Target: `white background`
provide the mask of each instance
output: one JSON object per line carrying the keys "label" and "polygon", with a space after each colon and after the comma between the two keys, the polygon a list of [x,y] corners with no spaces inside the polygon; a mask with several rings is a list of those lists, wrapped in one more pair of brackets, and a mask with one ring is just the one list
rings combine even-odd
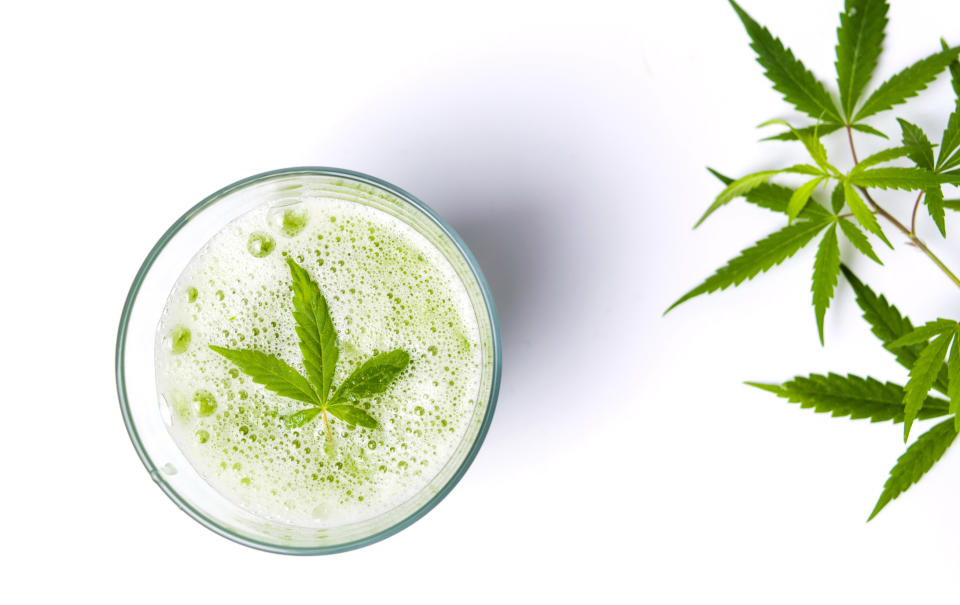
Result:
{"label": "white background", "polygon": [[[0,10],[0,164],[3,174],[3,455],[4,601],[195,602],[496,602],[805,603],[951,601],[960,564],[960,454],[956,451],[869,525],[864,523],[903,444],[901,427],[827,418],[742,385],[743,380],[778,381],[804,372],[850,371],[902,382],[906,372],[875,344],[844,283],[827,318],[827,348],[819,346],[809,294],[810,250],[746,287],[694,300],[662,318],[664,308],[742,248],[784,223],[778,216],[736,202],[694,233],[690,227],[720,188],[703,166],[738,174],[799,160],[796,144],[759,143],[755,124],[773,117],[796,118],[763,79],[738,19],[724,2],[512,2],[499,2],[7,3]],[[172,221],[206,194],[253,173],[294,165],[335,165],[376,175],[412,192],[449,219],[473,249],[491,284],[501,314],[505,358],[500,403],[485,445],[464,480],[431,514],[395,537],[358,551],[323,558],[294,558],[256,552],[216,536],[181,513],[149,479],[129,442],[116,403],[113,372],[115,330],[126,291],[146,252]],[[893,236],[897,251],[883,251],[884,269],[853,261],[858,273],[918,321],[957,313],[955,289],[923,257]],[[785,40],[822,79],[832,79],[838,1],[743,2],[745,8]],[[880,78],[937,49],[939,35],[960,43],[960,3],[944,0],[894,3]],[[952,100],[942,77],[911,115],[938,139]],[[959,248],[940,239],[924,218],[923,234],[953,267],[960,265]],[[839,137],[829,148],[839,164],[849,165]],[[887,195],[891,209],[905,215],[908,199]],[[897,133],[889,116],[874,124]]]}

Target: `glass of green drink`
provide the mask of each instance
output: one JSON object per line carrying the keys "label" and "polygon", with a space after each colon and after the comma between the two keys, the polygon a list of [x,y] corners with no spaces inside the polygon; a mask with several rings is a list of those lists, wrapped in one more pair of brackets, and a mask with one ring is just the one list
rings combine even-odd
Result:
{"label": "glass of green drink", "polygon": [[152,478],[182,510],[213,531],[247,546],[287,554],[325,554],[356,548],[390,536],[423,516],[452,489],[475,457],[491,421],[499,387],[501,360],[499,330],[491,296],[476,261],[460,238],[434,212],[411,195],[378,179],[345,170],[308,167],[262,173],[229,186],[204,199],[171,226],[147,256],[130,289],[120,322],[116,358],[118,396],[129,437]]}

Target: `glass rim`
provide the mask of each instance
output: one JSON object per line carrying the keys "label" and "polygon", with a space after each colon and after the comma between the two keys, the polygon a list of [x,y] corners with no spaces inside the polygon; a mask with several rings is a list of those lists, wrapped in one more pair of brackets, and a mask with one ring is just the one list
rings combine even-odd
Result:
{"label": "glass rim", "polygon": [[[475,258],[459,235],[431,208],[410,193],[383,180],[360,172],[330,167],[304,166],[279,169],[252,175],[217,190],[189,209],[170,226],[151,249],[137,272],[124,303],[119,324],[115,354],[115,368],[117,392],[124,423],[134,448],[149,474],[161,489],[182,511],[209,530],[232,541],[261,551],[292,555],[322,555],[352,550],[380,541],[410,526],[434,508],[458,483],[474,460],[489,430],[498,397],[501,377],[501,341],[499,323],[491,292]],[[454,245],[467,264],[479,288],[490,323],[493,365],[490,392],[484,416],[474,441],[462,462],[446,483],[424,504],[402,520],[369,536],[337,545],[309,547],[280,545],[237,534],[195,508],[167,483],[142,444],[131,413],[126,390],[125,367],[126,336],[133,307],[145,278],[159,255],[180,230],[197,215],[233,192],[253,184],[280,176],[294,176],[299,174],[349,178],[384,190],[406,202],[427,216]]]}

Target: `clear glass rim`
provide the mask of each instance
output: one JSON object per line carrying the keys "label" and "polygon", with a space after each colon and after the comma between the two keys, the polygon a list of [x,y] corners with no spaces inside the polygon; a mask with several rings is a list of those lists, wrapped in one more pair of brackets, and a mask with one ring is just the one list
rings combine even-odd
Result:
{"label": "clear glass rim", "polygon": [[[350,170],[327,167],[306,166],[280,169],[257,174],[228,185],[208,196],[191,208],[172,224],[153,247],[138,270],[125,301],[118,328],[115,363],[117,393],[124,422],[133,446],[149,474],[166,495],[183,511],[203,526],[230,540],[262,551],[293,555],[314,555],[331,554],[359,548],[382,540],[406,528],[424,516],[444,498],[460,480],[475,458],[489,429],[497,401],[501,376],[501,339],[498,319],[491,292],[475,258],[458,234],[426,204],[404,190],[378,178]],[[344,177],[383,189],[410,204],[432,220],[454,245],[469,267],[480,289],[491,327],[493,367],[490,394],[482,423],[470,449],[458,468],[444,486],[421,507],[397,523],[368,537],[332,546],[308,547],[284,546],[239,535],[198,510],[181,497],[163,478],[142,443],[130,411],[125,379],[125,351],[127,330],[133,307],[145,278],[159,255],[176,234],[198,214],[234,191],[255,183],[281,176],[294,176],[299,174]]]}

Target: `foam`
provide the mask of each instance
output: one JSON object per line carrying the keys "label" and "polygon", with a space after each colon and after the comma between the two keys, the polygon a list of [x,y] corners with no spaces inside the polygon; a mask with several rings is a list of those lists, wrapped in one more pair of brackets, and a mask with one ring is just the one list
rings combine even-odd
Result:
{"label": "foam", "polygon": [[[468,294],[448,261],[422,234],[383,212],[351,201],[305,196],[293,205],[262,205],[225,226],[190,262],[171,291],[157,331],[156,359],[159,393],[170,410],[170,432],[194,468],[224,496],[262,517],[309,527],[329,527],[371,518],[412,497],[435,476],[462,439],[475,405],[482,367],[479,328]],[[333,419],[334,443],[327,442],[320,418],[297,429],[284,428],[282,417],[307,405],[273,394],[251,380],[207,345],[255,349],[277,355],[305,375],[292,318],[290,275],[284,257],[289,254],[314,277],[327,299],[341,351],[334,386],[374,353],[401,348],[411,354],[411,365],[385,393],[371,400],[368,411],[381,423],[378,429],[353,428]]]}

